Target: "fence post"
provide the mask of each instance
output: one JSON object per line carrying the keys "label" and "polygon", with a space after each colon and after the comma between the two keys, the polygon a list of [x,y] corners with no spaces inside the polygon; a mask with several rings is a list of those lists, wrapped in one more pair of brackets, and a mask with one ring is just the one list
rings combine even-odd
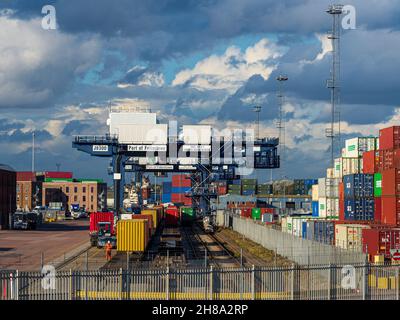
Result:
{"label": "fence post", "polygon": [[328,300],[336,300],[336,265],[332,264],[329,264],[329,269],[328,288]]}
{"label": "fence post", "polygon": [[169,298],[169,281],[170,283],[169,278],[169,267],[167,264],[166,273],[166,300],[169,300],[170,296]]}
{"label": "fence post", "polygon": [[400,285],[400,278],[399,280],[400,271],[398,266],[396,269],[395,279],[396,279],[395,285],[396,293],[396,300],[399,300],[400,298],[400,288],[399,283]]}
{"label": "fence post", "polygon": [[365,300],[369,300],[369,295],[368,291],[369,287],[368,278],[369,277],[368,264],[369,263],[365,262],[363,267],[362,268],[362,299]]}
{"label": "fence post", "polygon": [[294,300],[295,283],[295,267],[293,263],[292,266],[290,270],[291,272],[291,300]]}
{"label": "fence post", "polygon": [[69,300],[73,300],[73,274],[71,268],[69,274],[70,279],[69,284]]}
{"label": "fence post", "polygon": [[213,280],[214,276],[213,267],[212,265],[210,266],[209,283],[210,283],[209,288],[209,300],[213,300]]}
{"label": "fence post", "polygon": [[18,300],[19,300],[19,272],[20,271],[16,270],[15,277],[15,299]]}
{"label": "fence post", "polygon": [[122,266],[119,270],[119,276],[120,282],[119,280],[120,285],[119,296],[119,300],[122,300],[123,290],[123,269]]}
{"label": "fence post", "polygon": [[251,283],[252,287],[251,285],[252,295],[252,300],[255,300],[255,267],[256,266],[252,265],[251,278]]}

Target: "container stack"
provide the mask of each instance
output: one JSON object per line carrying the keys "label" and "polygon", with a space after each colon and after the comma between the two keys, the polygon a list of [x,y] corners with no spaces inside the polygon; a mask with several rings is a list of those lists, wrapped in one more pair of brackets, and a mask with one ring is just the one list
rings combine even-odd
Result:
{"label": "container stack", "polygon": [[268,195],[274,194],[273,193],[273,185],[271,184],[259,184],[257,187],[257,194]]}
{"label": "container stack", "polygon": [[229,184],[228,185],[228,194],[237,195],[241,195],[241,181],[239,180],[231,180]]}
{"label": "container stack", "polygon": [[241,180],[242,184],[241,187],[242,191],[242,195],[248,196],[255,195],[256,193],[257,180],[255,179],[243,179]]}
{"label": "container stack", "polygon": [[312,191],[312,186],[318,183],[318,180],[312,179],[295,179],[294,182],[294,195],[310,195],[310,194]]}
{"label": "container stack", "polygon": [[182,174],[180,175],[176,175],[172,176],[172,185],[171,202],[176,203],[182,203],[186,206],[191,206],[192,204],[192,200],[191,198],[186,196],[185,194],[191,190],[192,183],[189,175]]}
{"label": "container stack", "polygon": [[343,182],[344,188],[344,220],[349,221],[374,221],[374,175],[370,174],[353,174],[344,176]]}
{"label": "container stack", "polygon": [[218,195],[223,195],[227,194],[228,190],[227,187],[227,183],[228,182],[220,180],[222,181],[217,181],[216,184],[216,191]]}
{"label": "container stack", "polygon": [[171,182],[163,182],[162,185],[162,203],[169,203],[171,202],[172,184]]}
{"label": "container stack", "polygon": [[318,201],[319,205],[318,210],[318,216],[324,218],[339,218],[339,185],[340,179],[336,178],[332,178],[326,177],[328,178],[322,178],[318,179]]}

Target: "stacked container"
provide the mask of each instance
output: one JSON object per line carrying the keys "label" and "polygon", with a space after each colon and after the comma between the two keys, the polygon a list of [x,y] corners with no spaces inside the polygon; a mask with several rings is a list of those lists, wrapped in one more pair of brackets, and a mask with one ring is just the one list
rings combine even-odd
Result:
{"label": "stacked container", "polygon": [[178,175],[173,175],[172,178],[172,185],[171,202],[176,203],[182,203],[186,206],[191,206],[192,204],[192,200],[191,198],[186,196],[185,194],[191,190],[192,183],[191,182],[190,175],[182,174]]}
{"label": "stacked container", "polygon": [[363,229],[362,233],[363,251],[369,254],[371,260],[376,255],[384,255],[385,259],[390,259],[393,251],[400,250],[400,228],[372,228],[370,229]]}
{"label": "stacked container", "polygon": [[400,168],[398,169],[393,169],[385,170],[381,172],[382,177],[381,184],[382,188],[381,189],[382,194],[381,199],[382,211],[381,216],[381,220],[383,224],[392,225],[400,225]]}
{"label": "stacked container", "polygon": [[171,182],[163,182],[162,185],[162,203],[169,203],[171,202],[172,184]]}
{"label": "stacked container", "polygon": [[374,176],[370,174],[355,174],[353,175],[348,175],[344,176],[343,185],[344,183],[344,220],[349,221],[374,221]]}
{"label": "stacked container", "polygon": [[338,187],[340,180],[336,178],[319,178],[318,181],[318,192],[319,200],[318,198],[319,205],[319,209],[318,211],[319,217],[328,218],[339,217],[339,198]]}
{"label": "stacked container", "polygon": [[231,180],[229,184],[228,182],[228,194],[239,195],[241,195],[241,181],[239,180]]}
{"label": "stacked container", "polygon": [[257,187],[257,194],[269,195],[273,194],[273,188],[272,184],[259,184]]}
{"label": "stacked container", "polygon": [[362,233],[363,229],[367,229],[371,228],[367,225],[357,224],[335,224],[335,244],[336,246],[347,250],[362,251]]}
{"label": "stacked container", "polygon": [[314,184],[312,187],[312,216],[314,217],[318,217],[319,215],[319,188],[318,184]]}
{"label": "stacked container", "polygon": [[255,179],[243,179],[241,180],[242,184],[241,187],[242,191],[242,195],[246,195],[248,196],[257,194],[256,193],[257,180]]}

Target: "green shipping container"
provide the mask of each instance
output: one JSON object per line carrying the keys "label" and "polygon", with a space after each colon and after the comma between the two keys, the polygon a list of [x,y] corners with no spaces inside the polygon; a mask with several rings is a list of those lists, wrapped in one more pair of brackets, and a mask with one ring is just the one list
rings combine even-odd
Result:
{"label": "green shipping container", "polygon": [[256,190],[256,185],[242,185],[242,190]]}
{"label": "green shipping container", "polygon": [[256,185],[257,183],[257,179],[242,179],[241,181],[242,185]]}
{"label": "green shipping container", "polygon": [[194,209],[190,207],[183,207],[181,208],[183,215],[183,216],[187,216],[193,218],[194,216]]}
{"label": "green shipping container", "polygon": [[240,190],[241,189],[241,185],[228,185],[228,189],[235,190]]}
{"label": "green shipping container", "polygon": [[381,197],[382,195],[382,174],[380,173],[375,173],[374,176],[374,196],[377,197]]}
{"label": "green shipping container", "polygon": [[43,181],[48,182],[71,182],[74,180],[71,178],[45,178],[45,180]]}
{"label": "green shipping container", "polygon": [[261,220],[261,209],[259,208],[252,208],[252,219]]}

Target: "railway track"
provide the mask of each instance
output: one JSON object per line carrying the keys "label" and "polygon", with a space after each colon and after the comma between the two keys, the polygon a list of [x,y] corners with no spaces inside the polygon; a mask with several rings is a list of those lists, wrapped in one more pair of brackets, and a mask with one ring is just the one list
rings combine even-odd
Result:
{"label": "railway track", "polygon": [[107,263],[105,258],[105,254],[104,249],[100,249],[96,247],[88,247],[70,258],[59,264],[56,268],[57,271],[76,270],[84,270],[89,269],[96,270],[100,268]]}

